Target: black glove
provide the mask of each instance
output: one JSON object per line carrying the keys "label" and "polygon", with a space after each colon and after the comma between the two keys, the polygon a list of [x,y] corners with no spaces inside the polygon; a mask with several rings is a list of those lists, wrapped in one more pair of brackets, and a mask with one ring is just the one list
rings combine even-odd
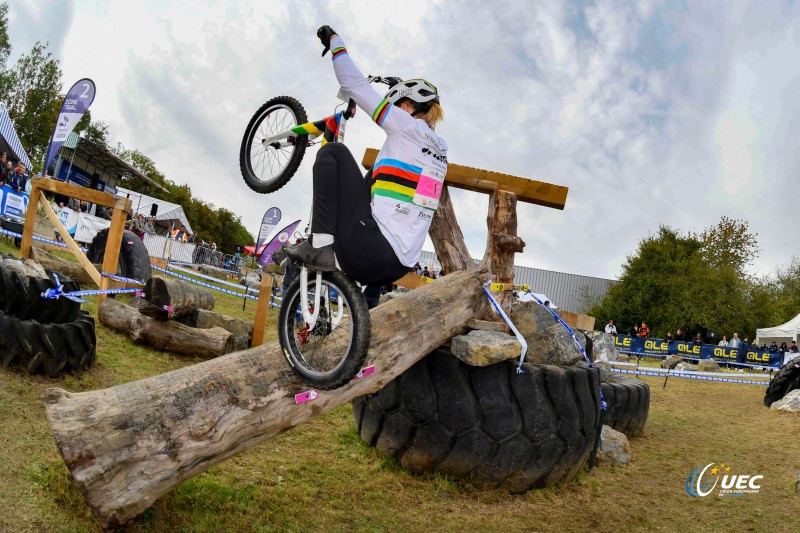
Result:
{"label": "black glove", "polygon": [[324,47],[322,54],[323,57],[326,54],[330,48],[330,39],[332,35],[337,33],[330,26],[324,25],[317,30],[317,35],[321,42]]}

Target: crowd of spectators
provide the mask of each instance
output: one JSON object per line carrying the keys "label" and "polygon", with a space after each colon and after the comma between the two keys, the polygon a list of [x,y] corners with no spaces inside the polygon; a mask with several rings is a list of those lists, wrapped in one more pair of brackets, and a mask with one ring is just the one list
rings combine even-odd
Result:
{"label": "crowd of spectators", "polygon": [[29,181],[27,175],[27,169],[25,164],[19,161],[14,165],[8,160],[8,156],[6,152],[0,153],[0,186],[8,186],[15,192],[29,192]]}

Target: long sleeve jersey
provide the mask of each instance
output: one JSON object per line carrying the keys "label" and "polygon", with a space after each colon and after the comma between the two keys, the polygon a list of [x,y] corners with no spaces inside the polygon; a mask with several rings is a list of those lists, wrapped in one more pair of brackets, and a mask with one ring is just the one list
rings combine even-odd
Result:
{"label": "long sleeve jersey", "polygon": [[335,74],[345,96],[353,99],[360,108],[371,115],[373,121],[386,132],[387,138],[378,155],[371,175],[371,209],[375,221],[402,264],[411,267],[417,262],[440,197],[447,168],[447,144],[422,120],[413,118],[410,114],[392,105],[376,92],[350,58],[342,39],[336,35],[331,41],[332,58]]}

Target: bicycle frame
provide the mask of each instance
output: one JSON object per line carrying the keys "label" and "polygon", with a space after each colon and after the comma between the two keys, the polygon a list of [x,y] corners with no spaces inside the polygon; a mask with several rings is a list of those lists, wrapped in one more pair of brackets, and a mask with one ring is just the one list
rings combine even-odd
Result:
{"label": "bicycle frame", "polygon": [[319,120],[302,124],[278,133],[263,140],[262,144],[269,145],[276,149],[280,149],[293,145],[296,141],[296,136],[301,135],[309,135],[309,143],[322,135],[322,146],[329,142],[343,142],[346,122],[348,119],[353,117],[355,113],[355,103],[351,98],[346,111],[337,113]]}

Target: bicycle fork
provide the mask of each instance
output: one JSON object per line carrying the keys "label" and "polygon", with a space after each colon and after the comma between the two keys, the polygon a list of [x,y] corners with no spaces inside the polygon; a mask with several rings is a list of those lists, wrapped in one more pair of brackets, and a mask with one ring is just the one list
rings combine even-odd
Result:
{"label": "bicycle fork", "polygon": [[[314,298],[314,303],[312,309],[309,309],[308,286],[308,269],[302,265],[300,275],[300,284],[303,319],[307,325],[309,330],[313,330],[319,317],[321,308],[320,304],[323,296],[321,288],[322,276],[322,272],[316,272],[313,294]],[[341,294],[337,291],[336,312],[332,314],[331,310],[330,291],[326,289],[324,292],[324,304],[326,309],[327,315],[331,320],[331,331],[335,329],[341,321],[344,315],[344,307]]]}

